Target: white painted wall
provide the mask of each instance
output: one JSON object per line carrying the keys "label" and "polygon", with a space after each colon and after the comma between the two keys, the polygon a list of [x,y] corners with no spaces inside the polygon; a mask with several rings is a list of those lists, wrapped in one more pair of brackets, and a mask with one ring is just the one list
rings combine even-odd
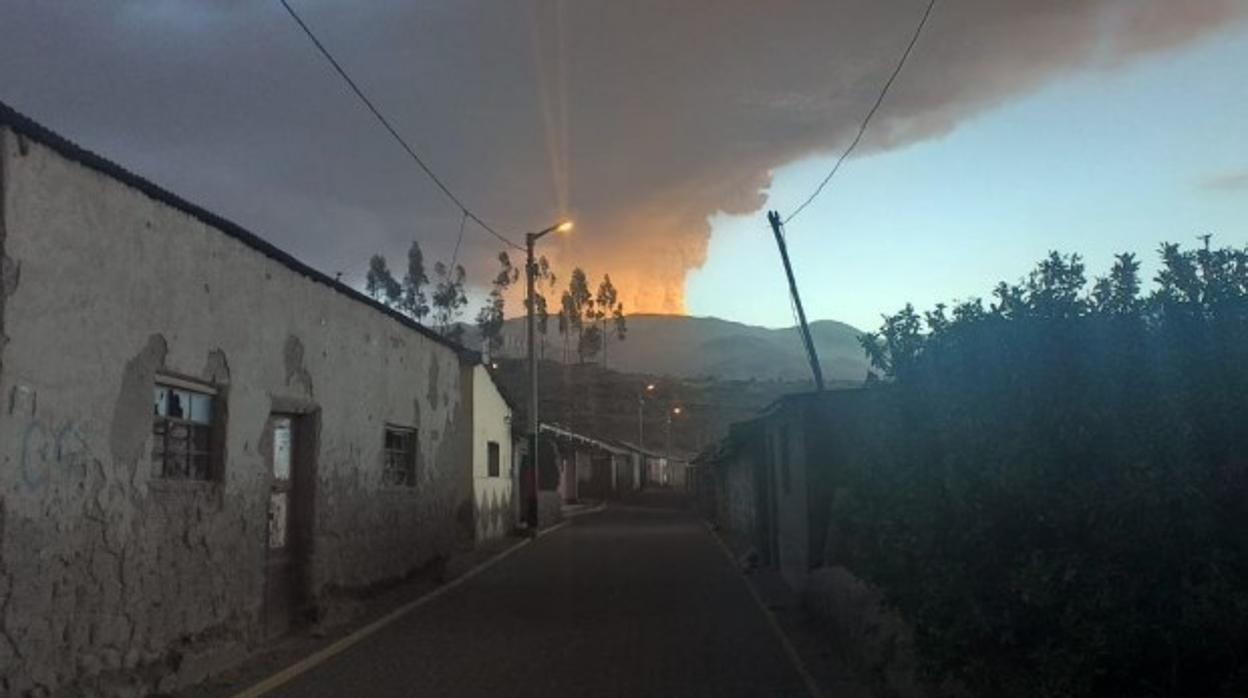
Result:
{"label": "white painted wall", "polygon": [[[513,525],[515,508],[513,501],[515,482],[513,467],[511,424],[511,411],[485,365],[477,365],[472,368],[472,392],[473,430],[472,442],[473,464],[473,484],[476,513],[476,534],[479,541],[508,534]],[[488,446],[490,442],[498,443],[500,452],[498,476],[490,476],[488,470]]]}

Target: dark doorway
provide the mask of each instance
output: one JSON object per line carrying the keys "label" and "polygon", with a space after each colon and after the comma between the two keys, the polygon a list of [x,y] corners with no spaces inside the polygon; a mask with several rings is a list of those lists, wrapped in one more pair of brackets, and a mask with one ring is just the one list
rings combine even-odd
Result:
{"label": "dark doorway", "polygon": [[306,579],[307,561],[310,557],[313,491],[312,449],[308,441],[312,434],[311,416],[305,415],[274,413],[269,417],[264,452],[272,483],[269,494],[264,603],[264,632],[268,639],[287,633],[302,615],[308,604],[308,592]]}

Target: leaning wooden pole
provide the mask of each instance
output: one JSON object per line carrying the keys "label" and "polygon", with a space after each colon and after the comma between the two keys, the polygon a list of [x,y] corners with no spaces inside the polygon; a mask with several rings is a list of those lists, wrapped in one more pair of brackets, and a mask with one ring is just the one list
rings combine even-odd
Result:
{"label": "leaning wooden pole", "polygon": [[795,278],[792,270],[782,229],[782,224],[779,214],[775,211],[769,211],[767,217],[772,229],[783,263],[789,286],[791,297],[796,308],[803,340],[815,382],[817,391],[823,392],[825,387],[820,364],[804,311]]}

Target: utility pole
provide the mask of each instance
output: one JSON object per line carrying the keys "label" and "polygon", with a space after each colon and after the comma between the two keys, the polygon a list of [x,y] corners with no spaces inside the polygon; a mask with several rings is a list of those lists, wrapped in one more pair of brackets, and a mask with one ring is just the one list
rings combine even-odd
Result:
{"label": "utility pole", "polygon": [[540,425],[538,410],[538,369],[535,345],[536,332],[535,325],[535,279],[537,272],[534,250],[537,240],[553,231],[566,232],[572,229],[572,221],[565,221],[538,232],[526,234],[526,295],[527,317],[526,325],[527,341],[527,353],[529,372],[529,417],[527,425],[531,468],[531,487],[527,496],[525,519],[531,532],[535,532],[539,524],[538,518],[539,454],[538,450]]}
{"label": "utility pole", "polygon": [[526,328],[527,340],[527,354],[529,374],[529,417],[527,421],[531,484],[526,499],[525,519],[530,531],[536,531],[538,527],[538,437],[539,428],[538,405],[538,367],[534,349],[535,337],[534,289],[535,275],[534,249],[537,238],[535,234],[529,232],[526,236],[526,288],[527,310]]}
{"label": "utility pole", "polygon": [[788,282],[791,296],[797,311],[800,329],[815,382],[817,391],[822,392],[825,388],[823,376],[816,349],[810,332],[789,258],[782,228],[782,223],[778,212],[769,210],[767,217],[772,229],[782,259]]}

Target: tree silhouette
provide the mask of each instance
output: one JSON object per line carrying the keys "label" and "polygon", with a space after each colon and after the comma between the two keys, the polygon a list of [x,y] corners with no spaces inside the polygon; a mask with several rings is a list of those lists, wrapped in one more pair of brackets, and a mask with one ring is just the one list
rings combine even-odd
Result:
{"label": "tree silhouette", "polygon": [[588,327],[594,326],[595,316],[593,295],[590,290],[585,272],[579,266],[572,271],[566,296],[566,309],[568,313],[569,329],[575,330],[578,359],[582,363],[596,354],[599,342],[586,342],[585,333]]}
{"label": "tree silhouette", "polygon": [[461,265],[457,265],[452,269],[440,261],[434,267],[436,281],[432,298],[432,310],[436,327],[443,336],[457,342],[462,340],[463,326],[458,323],[458,319],[467,303],[464,287],[466,273]]}
{"label": "tree silhouette", "polygon": [[399,302],[402,289],[389,270],[387,262],[383,256],[376,254],[369,259],[369,267],[366,277],[366,291],[369,296],[382,303],[393,307]]}
{"label": "tree silhouette", "polygon": [[837,560],[874,585],[911,628],[928,677],[956,679],[971,695],[1034,698],[1117,696],[1248,696],[1248,604],[1243,590],[1248,588],[1248,411],[1248,249],[1183,248],[1167,242],[1158,251],[1161,263],[1151,294],[1143,296],[1139,261],[1131,254],[1118,254],[1109,272],[1089,285],[1080,256],[1050,253],[1023,282],[998,284],[988,307],[977,298],[919,313],[909,304],[861,339],[878,381],[836,415],[837,435],[817,446],[837,468],[818,471],[828,494],[831,521],[840,534]]}
{"label": "tree silhouette", "polygon": [[424,265],[423,254],[418,242],[414,240],[409,248],[407,270],[402,282],[402,296],[400,304],[400,309],[414,319],[421,322],[428,314],[430,310],[424,287],[429,281]]}
{"label": "tree silhouette", "polygon": [[597,289],[596,297],[595,314],[600,326],[600,332],[602,352],[602,365],[606,368],[609,339],[610,337],[606,327],[608,320],[613,318],[616,308],[619,304],[617,291],[608,274],[605,274]]}
{"label": "tree silhouette", "polygon": [[480,335],[483,350],[491,354],[496,354],[502,345],[502,333],[505,317],[505,292],[519,278],[519,270],[513,266],[506,251],[499,253],[497,258],[501,268],[491,283],[491,290],[485,303],[477,314],[476,323]]}

